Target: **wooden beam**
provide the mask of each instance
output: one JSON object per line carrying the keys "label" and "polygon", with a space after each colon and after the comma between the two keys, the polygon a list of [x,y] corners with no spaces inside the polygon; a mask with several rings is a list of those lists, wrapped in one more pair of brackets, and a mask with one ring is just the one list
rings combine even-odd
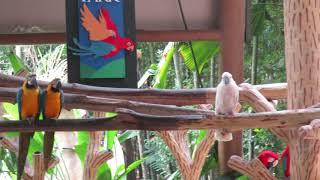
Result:
{"label": "wooden beam", "polygon": [[168,130],[206,129],[227,128],[231,130],[237,130],[247,128],[257,128],[286,127],[301,126],[309,123],[320,116],[320,108],[315,109],[306,109],[290,110],[274,112],[267,112],[251,114],[245,113],[239,113],[232,116],[216,116],[213,112],[201,115],[192,113],[186,115],[152,115],[143,113],[139,113],[128,109],[117,109],[118,116],[109,118],[83,119],[62,119],[50,121],[40,121],[34,125],[30,125],[28,121],[0,121],[0,132],[4,132],[17,131],[21,132],[42,131],[93,131],[116,130],[151,130],[155,131]]}
{"label": "wooden beam", "polygon": [[[244,47],[245,25],[245,0],[221,0],[220,3],[219,23],[222,34],[221,41],[222,46],[222,50],[221,73],[226,72],[230,72],[237,83],[243,82],[244,70],[243,72],[244,62]],[[233,134],[233,140],[228,142],[219,142],[218,150],[219,154],[219,164],[221,175],[231,170],[227,165],[227,162],[232,155],[242,156],[242,132],[240,131]]]}
{"label": "wooden beam", "polygon": [[[78,84],[63,84],[63,88],[64,92],[68,93],[72,93],[98,97],[105,98],[110,98],[137,101],[148,103],[170,105],[177,105],[181,106],[185,105],[206,104],[213,104],[215,100],[216,89],[214,88],[175,90],[142,89],[109,88],[96,87]],[[257,85],[253,87],[259,90],[266,98],[270,100],[279,99],[285,99],[287,95],[286,83],[280,83],[276,84]],[[25,78],[15,76],[11,76],[5,75],[0,73],[0,87],[4,87],[13,88],[20,87]],[[2,89],[0,97],[4,98],[9,97],[14,98],[15,96],[14,92],[10,89],[8,94],[5,89]],[[40,86],[44,89],[46,87],[48,82],[42,81],[38,81]],[[241,88],[240,90],[240,97],[242,100],[246,100],[245,94]]]}
{"label": "wooden beam", "polygon": [[209,40],[216,41],[220,40],[220,32],[216,30],[208,30],[204,31],[200,30],[187,30],[189,31],[182,30],[162,31],[152,31],[138,30],[137,33],[137,41],[149,41],[153,42],[158,41],[162,42],[169,41],[188,41],[205,40]]}
{"label": "wooden beam", "polygon": [[[187,31],[183,30],[169,30],[157,31],[137,30],[137,41],[142,42],[150,41],[153,42],[179,41],[196,40],[210,40],[215,41],[220,40],[220,32],[216,30],[191,30]],[[0,34],[0,44],[39,44],[62,43],[66,43],[66,34],[61,32],[62,33],[40,33],[18,34]]]}

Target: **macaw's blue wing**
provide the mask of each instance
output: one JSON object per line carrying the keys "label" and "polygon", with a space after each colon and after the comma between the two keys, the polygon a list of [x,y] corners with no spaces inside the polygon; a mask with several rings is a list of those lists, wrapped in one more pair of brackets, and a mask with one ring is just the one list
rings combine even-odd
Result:
{"label": "macaw's blue wing", "polygon": [[284,156],[282,160],[283,164],[282,162],[283,170],[284,174],[287,168],[287,158]]}
{"label": "macaw's blue wing", "polygon": [[113,50],[115,47],[111,44],[105,42],[99,41],[91,41],[91,42],[90,46],[87,47],[80,44],[77,39],[73,38],[74,43],[78,48],[69,47],[70,50],[74,51],[74,55],[82,56],[91,55],[95,57],[96,58],[102,57],[105,55],[109,54],[111,50]]}

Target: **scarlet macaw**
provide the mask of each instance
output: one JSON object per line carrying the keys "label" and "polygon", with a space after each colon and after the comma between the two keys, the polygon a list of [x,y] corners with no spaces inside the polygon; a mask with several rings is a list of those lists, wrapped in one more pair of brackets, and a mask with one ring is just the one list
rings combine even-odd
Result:
{"label": "scarlet macaw", "polygon": [[119,35],[117,27],[111,18],[108,11],[104,8],[101,8],[98,20],[90,11],[86,4],[84,4],[81,10],[81,14],[82,26],[88,31],[89,35],[89,40],[91,41],[91,45],[88,47],[83,46],[74,38],[74,42],[80,49],[71,48],[69,49],[73,50],[75,55],[93,55],[95,58],[100,57],[109,58],[117,55],[120,50],[124,49],[128,51],[134,51],[134,44],[132,40],[128,38],[123,38]]}
{"label": "scarlet macaw", "polygon": [[[16,97],[16,101],[18,105],[19,116],[19,120],[28,120],[30,124],[34,124],[34,123],[38,122],[40,113],[40,89],[37,83],[36,76],[34,75],[29,75],[24,82],[22,86],[18,92]],[[20,180],[23,174],[29,147],[31,138],[33,137],[34,133],[35,132],[28,132],[26,133],[20,133],[19,140],[18,165],[17,163],[17,180]]]}
{"label": "scarlet macaw", "polygon": [[289,177],[290,175],[290,153],[288,144],[284,150],[283,150],[281,154],[281,158],[283,163],[283,168],[285,177]]}
{"label": "scarlet macaw", "polygon": [[268,150],[265,150],[261,152],[258,156],[258,158],[267,169],[269,170],[273,167],[277,166],[278,162],[278,155],[272,151]]}
{"label": "scarlet macaw", "polygon": [[[56,78],[49,83],[46,90],[42,92],[41,101],[42,99],[42,110],[43,118],[45,121],[49,121],[52,119],[57,119],[60,115],[64,100],[63,92],[61,88],[62,88],[62,85],[60,79]],[[44,139],[44,167],[46,171],[48,169],[48,165],[51,158],[51,155],[54,143],[54,132],[45,132]]]}

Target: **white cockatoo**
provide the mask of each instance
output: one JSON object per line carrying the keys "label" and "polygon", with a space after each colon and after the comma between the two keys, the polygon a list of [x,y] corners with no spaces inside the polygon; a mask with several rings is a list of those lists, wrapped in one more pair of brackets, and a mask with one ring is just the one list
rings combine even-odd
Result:
{"label": "white cockatoo", "polygon": [[[237,110],[238,107],[239,109],[239,89],[236,83],[233,79],[231,74],[225,71],[222,75],[221,81],[217,87],[215,103],[215,111],[216,115],[234,115],[234,114]],[[215,134],[215,138],[219,141],[231,141],[232,139],[232,134],[225,129],[218,129]]]}

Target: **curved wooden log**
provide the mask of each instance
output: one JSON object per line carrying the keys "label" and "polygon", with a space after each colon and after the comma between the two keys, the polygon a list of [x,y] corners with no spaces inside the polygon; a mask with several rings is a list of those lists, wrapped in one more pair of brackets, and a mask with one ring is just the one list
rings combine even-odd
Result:
{"label": "curved wooden log", "polygon": [[[183,106],[183,105],[206,104],[210,104],[215,101],[215,97],[216,89],[214,88],[199,89],[185,90],[168,90],[146,89],[134,89],[114,88],[110,88],[96,87],[78,84],[63,84],[63,89],[66,93],[70,93],[86,95],[91,96],[129,100],[138,101],[156,104],[169,104]],[[279,83],[277,84],[273,84],[259,85],[255,86],[266,98],[270,100],[279,99],[286,99],[287,91],[287,83]],[[20,77],[14,76],[10,76],[0,73],[0,87],[8,87],[13,88],[20,87],[24,79]],[[39,81],[39,85],[42,87],[46,87],[48,82],[43,81]],[[240,99],[241,97],[242,91],[240,88]]]}
{"label": "curved wooden log", "polygon": [[320,119],[316,119],[312,121],[310,121],[312,122],[308,125],[303,126],[299,128],[298,133],[301,138],[306,139],[320,139]]}
{"label": "curved wooden log", "polygon": [[261,162],[260,160],[256,159],[256,158],[248,162],[242,159],[241,157],[237,156],[233,156],[229,159],[228,164],[228,166],[233,169],[245,175],[250,177],[253,180],[276,180],[276,178],[271,174],[269,170],[265,168],[265,167]]}
{"label": "curved wooden log", "polygon": [[[243,96],[245,102],[249,103],[250,106],[257,112],[275,112],[277,111],[273,104],[268,101],[255,87],[249,84],[245,83],[244,83],[239,86],[244,90],[244,92]],[[288,131],[281,128],[273,127],[274,128],[270,128],[271,132],[277,136],[279,138],[285,142],[288,142]]]}

